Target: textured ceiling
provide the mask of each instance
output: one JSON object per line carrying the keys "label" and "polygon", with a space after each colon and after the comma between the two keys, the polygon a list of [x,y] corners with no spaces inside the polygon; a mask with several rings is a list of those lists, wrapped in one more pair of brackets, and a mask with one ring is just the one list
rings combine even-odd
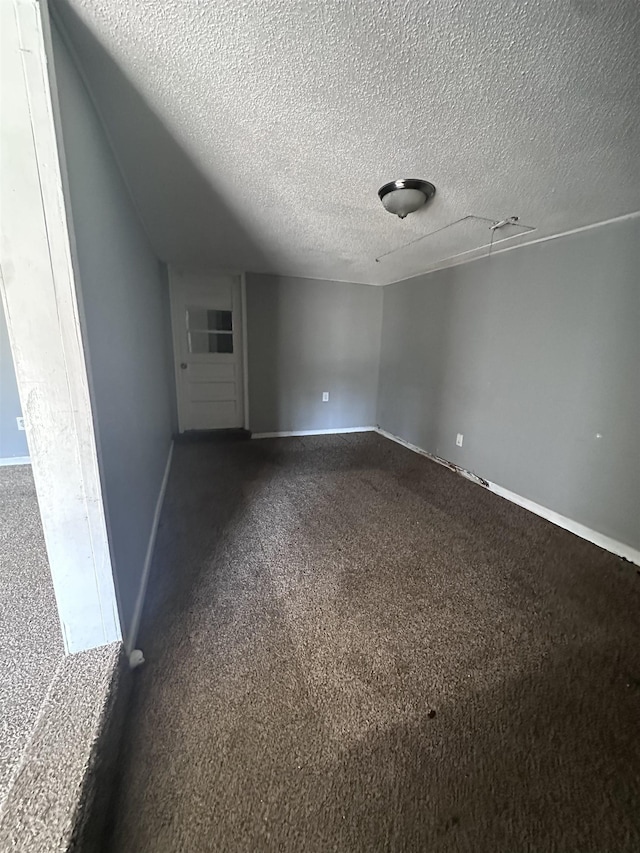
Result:
{"label": "textured ceiling", "polygon": [[[469,250],[468,242],[430,238],[413,244],[410,251],[390,251],[468,215],[496,220],[514,214],[535,230],[521,234],[503,245],[531,240],[640,210],[640,4],[635,0],[477,0],[473,3],[448,0],[326,0],[58,0],[53,5],[80,62],[154,246],[162,259],[183,267],[239,269],[374,283],[388,283],[447,263],[442,254]],[[385,212],[376,195],[379,185],[399,177],[424,177],[437,185],[437,196],[428,207],[402,221]]]}

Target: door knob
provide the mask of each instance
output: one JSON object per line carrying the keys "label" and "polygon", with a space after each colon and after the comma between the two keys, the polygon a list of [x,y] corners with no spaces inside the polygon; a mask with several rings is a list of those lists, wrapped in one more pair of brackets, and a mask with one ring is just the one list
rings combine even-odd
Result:
{"label": "door knob", "polygon": [[187,363],[183,362],[180,365],[181,369],[187,369]]}

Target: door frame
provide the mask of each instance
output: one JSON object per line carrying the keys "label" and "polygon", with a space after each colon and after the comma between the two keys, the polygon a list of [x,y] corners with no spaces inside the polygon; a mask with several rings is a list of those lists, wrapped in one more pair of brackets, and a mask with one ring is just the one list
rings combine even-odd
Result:
{"label": "door frame", "polygon": [[[249,401],[248,348],[247,313],[246,282],[246,274],[235,270],[218,269],[214,270],[200,271],[192,270],[191,272],[212,277],[221,276],[233,276],[239,279],[240,287],[240,312],[242,345],[241,350],[242,369],[243,421],[243,428],[249,431]],[[172,353],[177,413],[178,431],[181,435],[186,431],[185,422],[185,403],[182,397],[182,386],[178,356],[181,346],[181,329],[176,326],[178,299],[177,293],[179,285],[176,281],[176,270],[168,266],[170,308],[172,339]]]}

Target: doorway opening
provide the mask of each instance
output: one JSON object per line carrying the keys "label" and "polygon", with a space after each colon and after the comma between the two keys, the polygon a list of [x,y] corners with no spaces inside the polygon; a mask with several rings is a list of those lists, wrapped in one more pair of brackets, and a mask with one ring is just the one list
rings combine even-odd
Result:
{"label": "doorway opening", "polygon": [[240,275],[213,275],[171,271],[170,278],[171,308],[179,432],[220,430],[248,428],[246,365],[246,336],[243,280]]}

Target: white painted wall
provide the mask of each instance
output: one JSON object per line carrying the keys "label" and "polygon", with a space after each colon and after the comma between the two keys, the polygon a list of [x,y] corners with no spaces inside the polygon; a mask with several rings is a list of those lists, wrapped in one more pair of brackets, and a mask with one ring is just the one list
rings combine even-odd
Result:
{"label": "white painted wall", "polygon": [[46,544],[67,652],[75,652],[121,638],[98,470],[95,434],[92,420],[86,364],[80,332],[78,295],[71,259],[69,238],[45,53],[47,38],[46,6],[32,0],[4,0],[0,4],[1,74],[1,126],[0,167],[2,174],[1,289],[26,424]]}
{"label": "white painted wall", "polygon": [[111,550],[116,574],[119,606],[125,639],[129,640],[138,617],[136,607],[150,557],[149,543],[157,523],[156,510],[172,441],[172,367],[167,335],[169,303],[166,271],[162,268],[147,239],[87,91],[60,32],[53,26],[52,41],[68,178],[67,202],[73,217],[76,259],[84,309],[84,339],[91,370],[91,397],[98,434],[100,469],[108,516]]}

